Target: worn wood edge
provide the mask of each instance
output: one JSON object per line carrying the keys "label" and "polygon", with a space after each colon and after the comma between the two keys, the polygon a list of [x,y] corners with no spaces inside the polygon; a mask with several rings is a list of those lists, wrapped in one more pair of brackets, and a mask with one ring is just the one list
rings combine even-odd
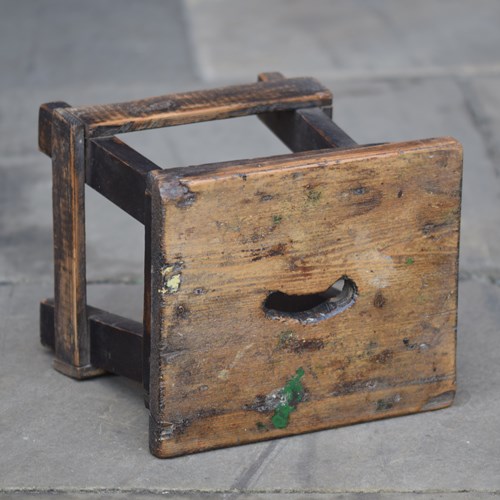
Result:
{"label": "worn wood edge", "polygon": [[62,101],[55,101],[42,104],[39,109],[38,122],[38,146],[40,151],[50,157],[52,156],[52,123],[53,113],[55,109],[64,108],[68,108],[71,106],[67,103]]}
{"label": "worn wood edge", "polygon": [[308,151],[282,155],[213,163],[164,170],[154,173],[154,178],[161,190],[162,186],[168,190],[168,185],[174,181],[194,185],[199,183],[237,176],[268,174],[277,169],[301,169],[321,163],[329,162],[338,165],[348,162],[367,160],[375,157],[382,158],[423,151],[432,152],[444,148],[454,151],[462,156],[463,152],[461,143],[452,137],[443,137],[374,145],[361,146],[350,149],[327,149]]}
{"label": "worn wood edge", "polygon": [[[262,82],[277,81],[287,79],[281,72],[262,72],[258,74],[257,81]],[[321,107],[321,109],[331,120],[333,112],[333,94],[331,90],[329,90],[331,97],[331,101],[330,105]]]}
{"label": "worn wood edge", "polygon": [[71,378],[78,380],[83,380],[97,377],[108,373],[104,370],[91,365],[79,366],[75,366],[64,362],[55,358],[53,361],[53,368],[57,371]]}
{"label": "worn wood edge", "polygon": [[57,359],[76,367],[90,365],[89,335],[86,314],[86,255],[85,232],[85,131],[84,124],[66,108],[58,108],[53,111],[52,130],[52,193],[54,233],[54,275],[56,312],[55,317],[55,350]]}
{"label": "worn wood edge", "polygon": [[[149,301],[151,313],[150,318],[151,326],[149,344],[149,410],[152,418],[157,421],[161,411],[161,402],[164,398],[160,382],[161,372],[160,352],[162,321],[162,305],[159,294],[154,292],[161,288],[161,269],[163,264],[162,247],[161,242],[164,236],[165,227],[164,222],[166,214],[163,203],[161,189],[162,183],[159,178],[160,172],[156,171],[148,174],[148,193],[151,197],[151,222],[150,230],[151,238],[150,242],[151,276],[151,296]],[[152,436],[150,431],[149,437],[151,441]]]}
{"label": "worn wood edge", "polygon": [[[149,408],[150,378],[150,352],[152,320],[151,319],[152,311],[151,307],[152,293],[151,284],[152,280],[151,245],[152,234],[151,233],[152,220],[151,195],[147,186],[146,188],[144,208],[145,215],[144,234],[144,283],[143,306],[143,327],[142,350],[142,358],[144,401],[147,408]],[[149,173],[145,184],[149,185]]]}
{"label": "worn wood edge", "polygon": [[285,76],[280,72],[275,71],[271,72],[262,72],[258,74],[258,81],[268,82],[271,81],[279,81],[285,79]]}
{"label": "worn wood edge", "polygon": [[[107,335],[116,338],[114,342],[118,348],[128,350],[132,353],[137,350],[137,357],[128,359],[126,363],[116,365],[114,361],[116,357],[114,348],[106,352],[105,356],[93,354],[92,365],[77,367],[54,359],[54,368],[68,376],[79,379],[91,378],[105,374],[114,373],[140,382],[143,378],[139,376],[126,376],[131,373],[130,365],[141,365],[142,324],[124,317],[87,305],[87,313],[91,340],[94,344],[94,350],[100,348],[101,344],[99,329],[103,327],[107,329]],[[44,299],[40,304],[40,340],[42,345],[53,350],[55,346],[54,317],[55,311],[54,298]],[[108,369],[113,365],[118,367],[114,370]],[[99,363],[94,363],[97,357]]]}
{"label": "worn wood edge", "polygon": [[[260,72],[257,77],[257,81],[260,82],[279,81],[287,78],[280,72]],[[333,100],[334,96],[331,90],[330,91],[332,101],[329,106],[324,106],[318,109],[331,119],[333,115]],[[316,109],[314,108],[308,108],[311,109]],[[257,116],[260,118],[260,115]]]}
{"label": "worn wood edge", "polygon": [[[105,105],[73,107],[69,110],[86,123],[89,137],[107,136],[115,134],[133,131],[250,115],[265,111],[282,110],[312,107],[330,106],[332,99],[331,92],[318,81],[309,77],[303,77],[270,82],[260,82],[241,85],[235,85],[205,90],[171,94],[139,100]],[[265,96],[266,92],[271,93],[273,97]]]}
{"label": "worn wood edge", "polygon": [[[357,417],[335,422],[319,422],[308,426],[306,431],[300,424],[296,426],[290,425],[285,429],[275,429],[260,433],[254,432],[247,440],[235,439],[229,431],[224,440],[220,440],[216,443],[208,443],[208,438],[203,444],[194,438],[187,442],[182,441],[182,435],[177,438],[171,438],[169,434],[169,423],[158,422],[150,414],[149,429],[150,440],[149,444],[151,453],[158,458],[165,459],[218,449],[289,437],[348,426],[418,413],[443,409],[451,406],[455,398],[456,391],[455,372],[440,382],[431,382],[417,386],[422,391],[432,386],[432,395],[423,401],[419,401],[410,405],[401,407],[396,406],[382,411],[360,413]],[[354,399],[366,395],[367,404],[374,406],[377,401],[384,400],[391,396],[394,389],[386,389],[369,393],[359,392],[345,397]],[[203,425],[209,425],[224,418],[225,415],[206,416],[203,420]],[[414,384],[398,387],[398,392],[404,400],[406,393],[410,393],[415,388]],[[316,407],[322,404],[324,400],[310,403],[302,403],[302,410],[308,405],[308,414],[314,413]],[[248,412],[240,411],[242,425],[246,425],[245,419],[249,419]],[[230,413],[234,417],[236,413]]]}
{"label": "worn wood edge", "polygon": [[462,224],[463,181],[463,146],[459,141],[455,139],[456,145],[456,152],[458,156],[460,173],[460,177],[458,189],[459,193],[458,200],[458,205],[457,209],[458,213],[457,220],[457,231],[458,235],[454,266],[454,279],[455,299],[454,304],[455,312],[453,320],[454,320],[454,369],[456,374],[457,366],[457,338],[458,322],[459,300],[460,288],[459,271],[460,247]]}

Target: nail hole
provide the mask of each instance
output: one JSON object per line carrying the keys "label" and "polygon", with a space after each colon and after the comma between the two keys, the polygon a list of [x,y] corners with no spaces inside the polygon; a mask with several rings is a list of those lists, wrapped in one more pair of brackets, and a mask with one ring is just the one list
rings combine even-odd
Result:
{"label": "nail hole", "polygon": [[280,291],[271,292],[267,297],[263,304],[263,308],[268,318],[277,320],[290,319],[297,321],[303,324],[309,324],[318,322],[332,317],[344,311],[353,305],[357,297],[357,287],[354,281],[346,276],[343,276],[324,291],[312,294],[296,295],[290,295]]}

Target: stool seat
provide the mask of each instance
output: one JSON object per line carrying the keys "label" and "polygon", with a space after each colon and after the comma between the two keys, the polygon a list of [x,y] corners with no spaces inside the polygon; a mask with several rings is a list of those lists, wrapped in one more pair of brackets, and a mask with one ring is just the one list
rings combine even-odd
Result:
{"label": "stool seat", "polygon": [[[41,342],[55,350],[54,368],[69,376],[82,379],[111,372],[143,382],[150,415],[150,449],[157,457],[169,457],[449,406],[454,398],[462,148],[457,141],[449,137],[376,145],[359,146],[331,120],[332,94],[312,78],[285,78],[277,73],[261,74],[257,83],[152,98],[126,103],[75,108],[60,102],[41,105],[39,128],[40,150],[52,157],[54,193],[55,298],[41,303]],[[86,305],[84,186],[88,184],[145,226],[144,323],[135,322]],[[248,115],[253,113],[291,149],[291,154],[163,170],[114,136],[119,133]]]}

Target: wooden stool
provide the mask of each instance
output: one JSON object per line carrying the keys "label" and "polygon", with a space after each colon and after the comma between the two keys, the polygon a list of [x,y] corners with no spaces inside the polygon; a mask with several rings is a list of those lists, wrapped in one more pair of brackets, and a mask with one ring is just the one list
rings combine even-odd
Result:
{"label": "wooden stool", "polygon": [[[450,137],[360,147],[331,121],[332,94],[312,78],[287,79],[278,73],[260,74],[258,83],[164,96],[120,104],[73,108],[61,101],[40,106],[39,149],[52,158],[55,267],[55,298],[41,303],[41,343],[55,349],[54,368],[77,380],[112,372],[144,383],[150,410],[150,449],[157,457],[167,457],[449,406],[455,395],[455,367],[458,249],[460,212],[462,152],[460,144]],[[144,320],[141,324],[86,305],[84,188],[85,182],[145,226]],[[241,116],[255,114],[294,152],[287,155],[163,170],[115,137],[119,133]]]}

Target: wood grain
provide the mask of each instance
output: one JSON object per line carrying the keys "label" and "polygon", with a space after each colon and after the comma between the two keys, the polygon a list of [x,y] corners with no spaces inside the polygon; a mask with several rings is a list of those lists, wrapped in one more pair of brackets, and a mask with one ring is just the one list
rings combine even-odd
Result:
{"label": "wood grain", "polygon": [[70,108],[71,112],[86,124],[88,137],[107,136],[132,131],[242,116],[264,112],[331,105],[331,93],[317,81],[311,78],[294,78],[278,81],[260,82],[201,91],[195,91],[148,98],[142,100],[113,104]]}
{"label": "wood grain", "polygon": [[59,101],[42,104],[39,109],[38,132],[38,143],[40,151],[51,157],[52,155],[52,119],[54,110],[58,108],[67,108],[71,106],[68,103]]}
{"label": "wood grain", "polygon": [[[317,108],[299,109],[292,111],[283,111],[258,114],[259,119],[294,152],[328,148],[351,148],[358,144],[350,137],[336,124],[331,119],[332,111],[331,107],[321,109]],[[281,73],[263,73],[259,75],[259,81],[279,81],[285,78]]]}
{"label": "wood grain", "polygon": [[144,224],[145,220],[146,186],[148,173],[154,170],[159,170],[161,168],[115,137],[100,139],[89,140],[89,159],[87,163],[86,183],[113,203],[140,222]]}
{"label": "wood grain", "polygon": [[[443,138],[341,150],[327,150],[152,173],[153,328],[151,346],[151,451],[160,458],[447,406],[452,402],[455,389],[455,342],[457,299],[457,271],[462,150],[454,139]],[[273,290],[293,294],[313,294],[324,290],[344,275],[356,283],[359,293],[353,306],[330,319],[309,326],[290,319],[279,321],[267,318],[262,303]],[[274,404],[303,369],[303,391],[283,429],[272,425],[278,410]]]}
{"label": "wood grain", "polygon": [[51,149],[52,158],[54,247],[55,297],[55,355],[54,366],[58,371],[75,378],[86,378],[100,374],[103,370],[95,369],[90,362],[90,339],[87,325],[86,310],[85,232],[84,186],[85,182],[85,136],[83,123],[64,108],[54,109],[52,118]]}

